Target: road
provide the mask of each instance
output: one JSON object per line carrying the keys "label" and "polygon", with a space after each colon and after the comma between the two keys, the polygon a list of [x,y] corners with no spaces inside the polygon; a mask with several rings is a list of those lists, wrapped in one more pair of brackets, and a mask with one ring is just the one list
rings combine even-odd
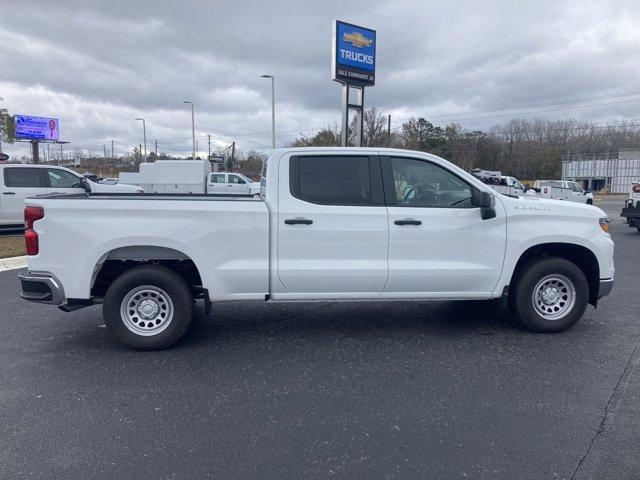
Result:
{"label": "road", "polygon": [[186,340],[168,351],[141,353],[128,350],[113,341],[103,326],[98,306],[66,314],[52,307],[32,305],[17,298],[19,287],[14,271],[0,274],[0,429],[0,479],[36,478],[271,479],[359,478],[370,479],[631,479],[640,477],[640,333],[638,284],[640,235],[620,223],[620,203],[602,203],[611,216],[616,249],[617,278],[613,293],[569,331],[559,334],[534,334],[520,328],[497,306],[480,302],[315,304],[294,305],[251,303],[215,305],[212,315],[204,317],[201,307]]}

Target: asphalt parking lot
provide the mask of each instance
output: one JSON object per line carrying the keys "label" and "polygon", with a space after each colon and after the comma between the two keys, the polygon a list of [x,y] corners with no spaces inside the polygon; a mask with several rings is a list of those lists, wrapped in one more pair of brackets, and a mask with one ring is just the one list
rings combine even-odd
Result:
{"label": "asphalt parking lot", "polygon": [[616,283],[612,294],[595,309],[589,307],[584,318],[570,331],[554,335],[533,334],[520,328],[495,304],[479,302],[445,303],[318,303],[295,305],[252,303],[214,305],[214,312],[205,318],[201,307],[186,340],[166,351],[141,353],[122,348],[104,329],[98,306],[67,314],[50,307],[30,304],[19,299],[16,271],[0,273],[0,478],[152,478],[156,479],[219,478],[299,479],[308,478],[632,479],[640,477],[640,234],[620,223],[620,203],[606,203],[616,244]]}

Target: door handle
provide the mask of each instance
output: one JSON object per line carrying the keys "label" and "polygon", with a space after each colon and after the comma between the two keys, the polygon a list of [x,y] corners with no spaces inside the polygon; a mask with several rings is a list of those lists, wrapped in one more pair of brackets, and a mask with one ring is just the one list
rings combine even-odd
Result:
{"label": "door handle", "polygon": [[283,222],[288,225],[294,225],[298,224],[305,225],[310,225],[314,222],[312,220],[303,218],[296,218],[294,219],[287,219]]}
{"label": "door handle", "polygon": [[408,219],[396,220],[395,220],[393,224],[402,226],[403,225],[421,225],[422,223],[421,221],[413,219],[407,218]]}
{"label": "door handle", "polygon": [[15,192],[3,192],[3,195],[15,195]]}

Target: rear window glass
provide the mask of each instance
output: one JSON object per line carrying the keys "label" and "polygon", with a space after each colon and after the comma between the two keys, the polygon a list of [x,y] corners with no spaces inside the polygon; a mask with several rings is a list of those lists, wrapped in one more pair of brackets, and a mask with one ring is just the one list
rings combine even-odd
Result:
{"label": "rear window glass", "polygon": [[[293,164],[297,163],[297,182],[292,182],[297,190],[293,195],[301,199],[312,203],[336,205],[362,205],[371,203],[371,192],[370,183],[369,160],[367,156],[302,156],[293,158]],[[294,164],[290,174],[296,175],[296,168]]]}
{"label": "rear window glass", "polygon": [[21,167],[4,168],[4,175],[5,185],[8,187],[41,187],[40,176],[37,168]]}

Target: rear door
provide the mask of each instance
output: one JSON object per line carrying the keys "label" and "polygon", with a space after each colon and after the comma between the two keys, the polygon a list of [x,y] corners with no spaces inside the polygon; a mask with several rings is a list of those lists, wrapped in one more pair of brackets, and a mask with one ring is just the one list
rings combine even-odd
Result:
{"label": "rear door", "polygon": [[506,218],[501,205],[496,201],[497,217],[483,221],[480,208],[475,206],[476,189],[455,173],[437,162],[421,158],[399,157],[381,157],[389,215],[389,277],[385,290],[411,296],[452,297],[486,297],[495,288],[501,272],[506,242]]}
{"label": "rear door", "polygon": [[388,233],[387,211],[384,200],[379,160],[377,156],[340,154],[342,155],[303,155],[285,156],[280,161],[278,185],[279,207],[277,223],[278,234],[277,251],[277,274],[285,292],[293,296],[319,298],[324,294],[328,297],[356,297],[383,291],[388,275],[387,261]]}
{"label": "rear door", "polygon": [[218,194],[225,194],[227,193],[226,189],[227,185],[226,180],[226,173],[209,173],[209,179],[207,187],[207,193]]}
{"label": "rear door", "polygon": [[25,221],[23,215],[25,198],[32,196],[48,193],[44,185],[44,176],[40,174],[42,169],[34,167],[14,166],[5,166],[3,170],[3,177],[4,187],[2,191],[2,197],[0,201],[0,222],[4,225],[22,224]]}

